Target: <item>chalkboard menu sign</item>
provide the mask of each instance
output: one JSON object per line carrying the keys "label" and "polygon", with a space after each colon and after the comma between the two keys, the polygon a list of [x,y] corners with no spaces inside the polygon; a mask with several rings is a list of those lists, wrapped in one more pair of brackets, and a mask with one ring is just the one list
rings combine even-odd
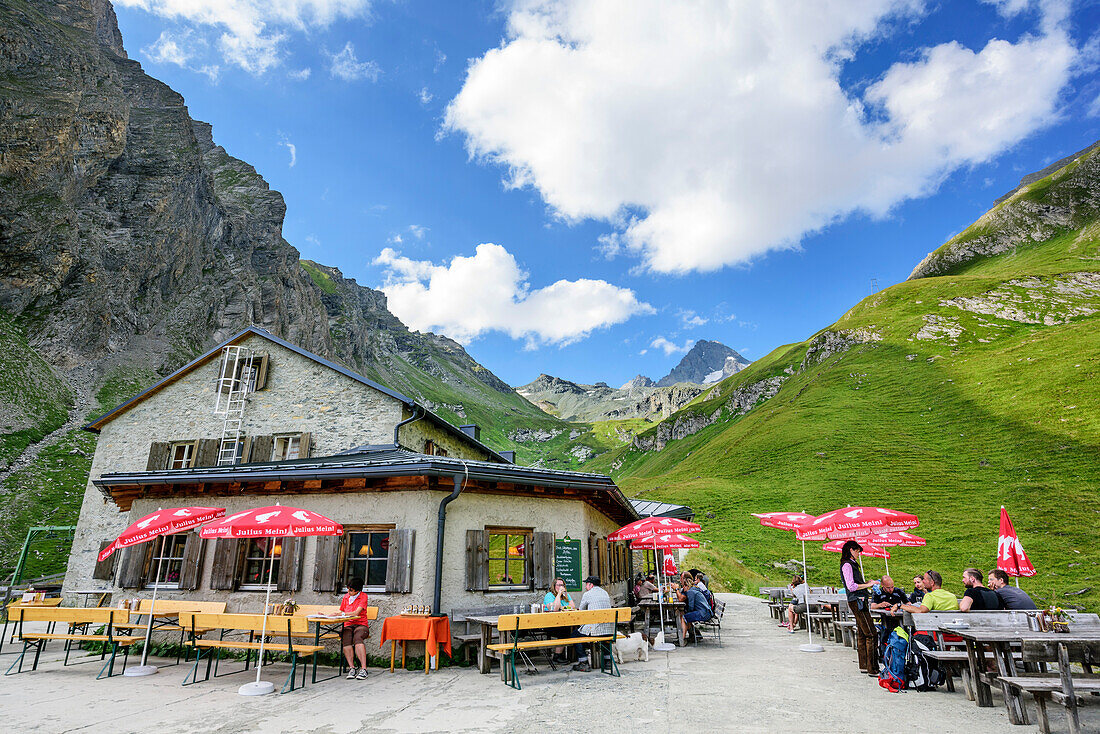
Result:
{"label": "chalkboard menu sign", "polygon": [[579,592],[581,588],[581,539],[555,539],[555,576],[562,577],[569,592]]}

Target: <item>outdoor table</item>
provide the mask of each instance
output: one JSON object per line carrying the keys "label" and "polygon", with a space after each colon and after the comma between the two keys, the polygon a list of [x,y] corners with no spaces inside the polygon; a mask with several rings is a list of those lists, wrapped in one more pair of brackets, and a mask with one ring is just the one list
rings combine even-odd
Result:
{"label": "outdoor table", "polygon": [[[676,644],[681,647],[683,644],[681,637],[681,619],[683,615],[686,604],[680,601],[667,602],[659,603],[657,599],[646,599],[639,601],[639,607],[646,612],[646,634],[653,627],[652,618],[655,614],[660,616],[660,610],[661,606],[670,609],[674,615],[674,625],[676,633]],[[659,627],[663,633],[664,627],[664,620],[661,620]]]}
{"label": "outdoor table", "polygon": [[[314,645],[320,645],[321,634],[332,632],[340,633],[345,622],[358,618],[359,614],[341,614],[339,615],[307,615],[306,620],[316,625]],[[312,683],[317,684],[317,654],[312,656]],[[339,672],[343,672],[342,662]]]}
{"label": "outdoor table", "polygon": [[[0,636],[0,652],[3,648],[4,641],[12,642],[16,633],[14,626],[9,640],[7,631],[11,614],[11,610],[21,607],[56,607],[60,605],[61,599],[58,597],[52,597],[40,600],[24,602],[17,599],[10,602],[4,609],[4,613],[3,632]],[[52,631],[55,623],[51,622],[47,626],[47,631]]]}
{"label": "outdoor table", "polygon": [[100,596],[112,593],[112,589],[85,589],[83,590],[74,590],[67,593],[83,596],[84,598],[82,606],[87,607],[89,606],[89,599],[93,596]]}
{"label": "outdoor table", "polygon": [[492,643],[494,629],[496,629],[499,615],[485,615],[483,616],[467,616],[466,621],[480,624],[480,632],[481,636],[478,653],[478,669],[481,674],[487,674],[491,672],[491,659],[499,656],[492,651],[488,650],[488,645]]}
{"label": "outdoor table", "polygon": [[444,651],[451,656],[451,637],[448,616],[431,617],[398,615],[386,618],[383,623],[380,644],[391,641],[391,662],[390,671],[394,672],[396,641],[402,641],[402,666],[405,667],[406,641],[421,641],[425,643],[425,674],[429,674],[429,659],[438,655],[438,645],[442,642]]}

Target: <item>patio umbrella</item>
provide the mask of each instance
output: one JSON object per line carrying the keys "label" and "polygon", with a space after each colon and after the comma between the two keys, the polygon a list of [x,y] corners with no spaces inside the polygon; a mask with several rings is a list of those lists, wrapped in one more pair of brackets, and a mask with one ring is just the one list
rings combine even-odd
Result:
{"label": "patio umbrella", "polygon": [[[225,508],[199,507],[166,508],[161,508],[129,526],[109,545],[98,556],[99,563],[105,560],[117,549],[126,548],[150,541],[161,536],[161,552],[158,558],[157,569],[154,581],[151,613],[154,609],[163,561],[165,536],[188,530],[225,515]],[[157,672],[157,666],[148,665],[148,654],[154,617],[150,613],[142,653],[141,664],[124,670],[124,676],[133,677],[150,675]]]}
{"label": "patio umbrella", "polygon": [[[633,526],[651,520],[670,520],[679,526],[678,532],[655,533],[651,531],[648,536],[639,536],[633,537],[632,548],[653,548],[655,556],[658,549],[689,548],[699,547],[699,542],[688,537],[682,533],[700,531],[701,527],[696,524],[672,518],[648,518],[626,526],[608,537],[610,541],[614,535],[627,531],[628,535],[634,536],[638,529],[628,530]],[[664,628],[663,603],[663,590],[661,584],[661,569],[658,563],[658,592],[659,610],[662,632]],[[664,642],[654,644],[654,651],[670,651],[676,648],[674,644]],[[648,527],[653,528],[657,524],[652,524]]]}
{"label": "patio umbrella", "polygon": [[[883,547],[889,546],[908,547],[921,547],[925,546],[927,541],[923,538],[912,534],[906,531],[889,532],[890,533],[861,536],[860,541],[864,540],[874,546]],[[888,554],[886,557],[886,572],[889,576]]]}
{"label": "patio umbrella", "polygon": [[[270,538],[343,535],[342,525],[322,515],[308,510],[277,505],[269,506],[240,512],[211,524],[201,530],[200,535],[204,538],[251,538],[266,537]],[[270,682],[260,680],[272,581],[275,543],[271,543],[271,555],[269,559],[268,578],[259,656],[256,668],[256,681],[241,686],[238,691],[241,695],[263,695],[274,691],[274,685]]]}
{"label": "patio umbrella", "polygon": [[631,523],[608,535],[607,540],[612,542],[626,540],[633,540],[641,538],[649,538],[656,535],[675,533],[688,533],[699,532],[703,529],[698,524],[676,518],[660,517],[648,517]]}
{"label": "patio umbrella", "polygon": [[917,515],[884,508],[858,506],[841,508],[816,517],[801,529],[807,540],[819,539],[808,537],[821,535],[830,540],[846,540],[872,534],[908,530],[919,525]]}
{"label": "patio umbrella", "polygon": [[[802,541],[803,568],[803,580],[809,590],[808,575],[805,547],[805,539],[801,537],[801,529],[809,522],[815,519],[815,516],[806,513],[784,512],[771,512],[769,513],[752,513],[752,516],[759,518],[762,526],[786,530],[795,530],[797,540]],[[808,642],[800,646],[800,651],[815,653],[825,651],[822,645],[813,642],[812,633],[812,626],[807,622]],[[812,540],[818,538],[806,538]]]}
{"label": "patio umbrella", "polygon": [[[861,543],[862,549],[862,554],[869,557],[886,559],[890,558],[890,553],[884,548],[865,542]],[[822,548],[826,551],[838,553],[842,552],[843,546],[848,541],[840,540],[835,540],[824,544]]]}
{"label": "patio umbrella", "polygon": [[1025,552],[1007,512],[1006,508],[1002,505],[1000,517],[1000,529],[998,545],[998,551],[997,568],[1004,570],[1009,575],[1015,577],[1016,586],[1019,587],[1018,576],[1034,576],[1036,571]]}

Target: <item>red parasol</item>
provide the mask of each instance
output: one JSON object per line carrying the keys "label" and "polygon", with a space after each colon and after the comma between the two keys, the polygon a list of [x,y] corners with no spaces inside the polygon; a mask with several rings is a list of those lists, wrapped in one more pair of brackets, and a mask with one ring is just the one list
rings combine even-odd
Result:
{"label": "red parasol", "polygon": [[664,534],[645,538],[635,539],[631,544],[631,549],[647,549],[651,548],[668,549],[673,549],[696,548],[700,547],[700,542],[694,539],[681,534]]}
{"label": "red parasol", "polygon": [[[164,554],[164,538],[169,535],[189,530],[224,515],[225,508],[201,507],[184,507],[178,508],[159,509],[132,524],[98,555],[99,562],[106,560],[117,549],[126,548],[150,541],[159,536],[162,540],[153,586],[152,605],[155,607]],[[157,666],[148,665],[148,653],[150,646],[151,634],[154,618],[149,617],[140,665],[127,668],[123,674],[128,677],[136,677],[150,675],[157,672]]]}
{"label": "red parasol", "polygon": [[664,557],[663,571],[666,576],[672,576],[676,575],[678,571],[673,555],[665,552]]}
{"label": "red parasol", "polygon": [[924,547],[927,542],[924,538],[917,536],[905,531],[898,531],[882,534],[874,534],[860,537],[861,544],[864,540],[872,545],[879,546]]}
{"label": "red parasol", "polygon": [[824,514],[807,523],[798,531],[799,540],[849,539],[866,535],[912,529],[920,524],[917,515],[879,507],[845,507]]}
{"label": "red parasol", "polygon": [[[867,542],[861,542],[862,554],[869,557],[888,559],[891,557],[889,553],[886,549],[872,545]],[[823,550],[838,553],[842,552],[843,546],[848,541],[842,540],[836,540],[823,544]]]}
{"label": "red parasol", "polygon": [[1000,517],[1000,528],[998,548],[997,568],[1004,570],[1007,574],[1014,577],[1035,575],[1036,571],[1029,559],[1015,531],[1006,509],[1002,505]]}
{"label": "red parasol", "polygon": [[[277,504],[236,513],[209,525],[199,532],[202,538],[239,538],[329,536],[342,535],[343,529],[341,525],[323,515],[307,510]],[[260,681],[266,635],[266,627],[272,583],[275,543],[271,543],[266,597],[264,609],[264,622],[260,639],[261,644],[256,667],[256,681],[241,686],[238,692],[242,695],[263,695],[274,691],[273,683]]]}
{"label": "red parasol", "polygon": [[768,513],[752,513],[752,516],[759,518],[762,526],[788,530],[798,530],[807,522],[815,519],[815,516],[805,513],[783,512],[772,512]]}
{"label": "red parasol", "polygon": [[701,532],[701,526],[695,523],[675,518],[661,517],[647,517],[629,524],[610,534],[607,539],[610,542],[646,538],[660,534]]}
{"label": "red parasol", "polygon": [[129,526],[109,545],[98,556],[99,563],[105,560],[115,551],[152,540],[158,536],[169,535],[188,530],[225,515],[225,508],[199,507],[184,507],[178,508],[159,509]]}

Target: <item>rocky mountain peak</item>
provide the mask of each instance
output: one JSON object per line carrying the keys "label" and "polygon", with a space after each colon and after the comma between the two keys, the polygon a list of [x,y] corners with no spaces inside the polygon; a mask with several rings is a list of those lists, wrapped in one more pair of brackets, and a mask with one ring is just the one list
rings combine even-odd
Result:
{"label": "rocky mountain peak", "polygon": [[646,376],[639,374],[631,380],[623,385],[621,389],[630,391],[647,388],[655,387],[656,384],[653,380]]}
{"label": "rocky mountain peak", "polygon": [[[747,360],[731,348],[717,341],[699,340],[669,374],[657,381],[657,386],[664,387],[685,382],[697,384],[704,384],[722,379],[749,364]],[[733,358],[733,362],[727,365],[728,358]]]}

